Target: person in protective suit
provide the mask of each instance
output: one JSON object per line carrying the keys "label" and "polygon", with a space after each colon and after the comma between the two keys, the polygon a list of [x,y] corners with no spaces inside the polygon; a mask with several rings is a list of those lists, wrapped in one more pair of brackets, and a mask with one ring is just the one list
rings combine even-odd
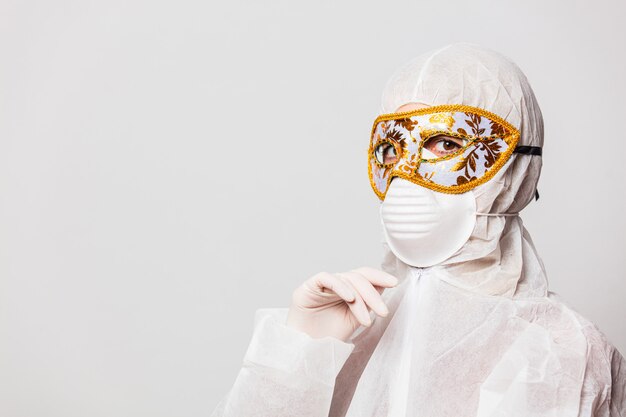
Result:
{"label": "person in protective suit", "polygon": [[380,114],[373,123],[368,151],[368,175],[373,191],[379,199],[384,255],[381,270],[365,266],[348,272],[315,274],[294,291],[290,308],[260,308],[255,314],[255,329],[241,369],[232,387],[213,412],[214,417],[270,416],[274,417],[537,416],[626,416],[626,361],[593,324],[562,302],[548,287],[545,270],[519,214],[535,197],[542,163],[543,119],[534,94],[523,72],[509,59],[493,51],[470,44],[454,44],[417,57],[398,69],[385,86]]}

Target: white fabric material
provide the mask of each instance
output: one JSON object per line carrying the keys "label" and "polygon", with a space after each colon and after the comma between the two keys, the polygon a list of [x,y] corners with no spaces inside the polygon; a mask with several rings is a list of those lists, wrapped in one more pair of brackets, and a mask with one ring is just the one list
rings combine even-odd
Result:
{"label": "white fabric material", "polygon": [[403,178],[394,177],[390,184],[384,200],[380,206],[380,214],[383,232],[386,241],[397,257],[408,265],[420,267],[432,266],[445,260],[460,249],[470,236],[476,223],[476,202],[472,193],[452,194],[437,192],[417,185]]}
{"label": "white fabric material", "polygon": [[[371,327],[358,329],[348,343],[332,338],[312,339],[284,325],[287,309],[265,309],[266,318],[257,324],[244,364],[234,386],[212,416],[326,416],[337,417],[476,416],[626,416],[626,361],[594,325],[549,292],[544,268],[520,216],[478,216],[473,232],[463,247],[446,260],[430,268],[413,268],[398,259],[383,239],[383,269],[401,279],[399,285],[382,293],[391,313],[385,318],[377,317]],[[381,113],[388,113],[408,102],[431,104],[460,103],[479,107],[494,112],[522,130],[521,145],[542,146],[543,128],[541,113],[526,78],[514,63],[496,53],[473,45],[455,44],[412,60],[394,74],[385,88]],[[473,190],[478,213],[518,213],[532,200],[541,167],[541,157],[514,154],[505,167],[491,180]]]}
{"label": "white fabric material", "polygon": [[335,378],[355,346],[332,337],[313,339],[306,334],[286,326],[288,308],[274,308],[272,309],[258,309],[255,316],[255,330],[244,358],[242,367],[228,395],[222,399],[211,415],[215,417],[279,417],[284,416],[327,417],[332,397]]}

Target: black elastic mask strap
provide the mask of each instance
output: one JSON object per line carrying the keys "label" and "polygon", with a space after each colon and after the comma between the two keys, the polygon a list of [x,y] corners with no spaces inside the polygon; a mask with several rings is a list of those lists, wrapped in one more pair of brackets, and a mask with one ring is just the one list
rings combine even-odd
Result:
{"label": "black elastic mask strap", "polygon": [[[527,155],[534,155],[541,156],[542,154],[542,148],[540,147],[532,146],[520,145],[515,148],[513,152],[522,154]],[[537,188],[535,191],[535,200],[539,200],[539,194]]]}
{"label": "black elastic mask strap", "polygon": [[542,149],[541,147],[533,146],[520,145],[515,148],[513,152],[528,155],[534,155],[541,156],[542,154]]}

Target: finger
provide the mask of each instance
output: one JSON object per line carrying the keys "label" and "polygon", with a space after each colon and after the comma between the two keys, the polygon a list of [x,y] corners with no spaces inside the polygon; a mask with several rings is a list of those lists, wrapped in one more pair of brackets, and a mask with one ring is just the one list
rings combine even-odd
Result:
{"label": "finger", "polygon": [[349,280],[367,305],[377,314],[383,317],[387,316],[389,312],[385,303],[381,295],[367,279],[360,274],[352,272],[341,273],[348,280]]}
{"label": "finger", "polygon": [[341,280],[351,287],[355,294],[355,299],[353,303],[347,303],[352,313],[359,322],[364,326],[368,327],[372,324],[372,320],[368,309],[365,302],[359,293],[354,287],[350,281],[349,281],[340,274],[334,274]]}
{"label": "finger", "polygon": [[312,278],[315,288],[324,293],[324,289],[327,289],[333,292],[342,299],[351,304],[355,299],[355,291],[347,284],[334,275],[326,272],[318,273]]}
{"label": "finger", "polygon": [[386,287],[391,287],[396,286],[399,282],[397,278],[387,272],[370,267],[360,267],[349,271],[351,272],[355,272],[360,274],[373,284],[376,285]]}

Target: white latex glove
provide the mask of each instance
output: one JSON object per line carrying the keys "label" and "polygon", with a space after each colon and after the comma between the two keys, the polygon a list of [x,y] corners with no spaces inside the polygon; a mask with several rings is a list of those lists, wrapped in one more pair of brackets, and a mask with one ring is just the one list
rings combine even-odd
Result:
{"label": "white latex glove", "polygon": [[370,309],[380,316],[384,317],[389,313],[381,295],[385,288],[393,287],[398,284],[398,279],[384,271],[369,267],[360,267],[347,272],[339,273],[320,272],[307,280],[293,292],[291,305],[288,312],[287,325],[303,332],[314,338],[321,338],[329,335],[346,342],[360,325],[368,327],[371,325]]}

